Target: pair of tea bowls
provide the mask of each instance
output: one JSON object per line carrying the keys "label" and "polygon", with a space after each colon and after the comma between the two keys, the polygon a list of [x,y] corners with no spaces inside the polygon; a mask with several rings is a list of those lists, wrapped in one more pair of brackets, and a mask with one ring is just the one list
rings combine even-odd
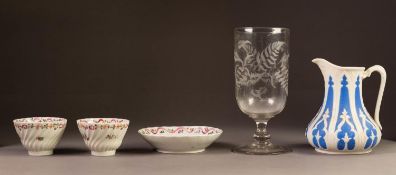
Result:
{"label": "pair of tea bowls", "polygon": [[[155,127],[141,128],[138,132],[146,141],[156,148],[157,151],[163,153],[195,153],[202,152],[222,134],[222,130],[217,128],[205,126],[166,126],[162,127]],[[56,117],[32,117],[30,118],[14,119],[14,125],[23,145],[28,151],[29,155],[35,156],[52,155],[54,149],[58,143],[66,127],[67,119]],[[78,128],[87,147],[91,150],[91,154],[95,156],[111,156],[115,155],[116,151],[120,146],[128,128],[129,124],[129,120],[125,119],[111,118],[87,118],[77,120]]]}
{"label": "pair of tea bowls", "polygon": [[[56,117],[30,117],[28,118],[15,119],[13,122],[16,130],[24,147],[28,150],[29,155],[36,156],[52,155],[54,149],[59,142],[64,132],[68,119]],[[129,120],[113,118],[88,118],[86,119],[81,119],[77,120],[77,125],[87,147],[91,150],[91,154],[97,156],[108,156],[115,155],[116,150],[121,144],[129,125]]]}

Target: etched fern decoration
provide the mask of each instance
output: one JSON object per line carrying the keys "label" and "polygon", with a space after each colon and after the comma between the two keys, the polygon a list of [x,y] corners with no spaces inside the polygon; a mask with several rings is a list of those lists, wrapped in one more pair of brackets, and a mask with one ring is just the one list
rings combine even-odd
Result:
{"label": "etched fern decoration", "polygon": [[[275,88],[279,85],[282,88],[288,93],[288,59],[289,55],[286,43],[281,41],[277,41],[269,43],[260,53],[251,42],[247,40],[242,40],[237,43],[237,49],[234,54],[235,63],[236,83],[237,87],[246,86],[250,86],[260,82],[262,82]],[[251,93],[255,96],[259,97],[266,92],[265,86],[259,89],[252,89]]]}

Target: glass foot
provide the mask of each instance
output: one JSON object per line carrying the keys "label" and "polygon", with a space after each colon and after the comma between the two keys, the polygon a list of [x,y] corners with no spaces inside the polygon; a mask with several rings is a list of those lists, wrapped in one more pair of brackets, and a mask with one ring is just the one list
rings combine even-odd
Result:
{"label": "glass foot", "polygon": [[283,146],[275,145],[271,143],[266,143],[268,144],[262,143],[253,143],[248,145],[234,148],[232,151],[237,153],[241,153],[253,155],[275,155],[290,152],[292,151],[292,149],[288,147]]}

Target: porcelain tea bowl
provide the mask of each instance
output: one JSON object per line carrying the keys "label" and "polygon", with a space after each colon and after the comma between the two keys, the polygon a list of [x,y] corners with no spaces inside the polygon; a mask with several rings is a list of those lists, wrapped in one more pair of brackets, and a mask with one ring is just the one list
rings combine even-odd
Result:
{"label": "porcelain tea bowl", "polygon": [[95,156],[114,156],[116,152],[116,149],[118,149],[122,143],[124,137],[128,128],[129,124],[129,120],[125,119],[113,118],[86,118],[77,120],[77,124],[80,132],[87,147],[91,150],[91,154]]}
{"label": "porcelain tea bowl", "polygon": [[169,127],[163,126],[165,127],[150,127],[141,129],[138,131],[148,143],[155,147],[158,152],[165,153],[197,153],[205,151],[205,148],[212,144],[215,140],[219,138],[222,133],[221,129],[211,127],[203,126],[173,126]]}
{"label": "porcelain tea bowl", "polygon": [[64,132],[67,123],[67,119],[56,117],[30,117],[26,118],[22,118],[13,120],[14,126],[16,131],[19,136],[23,146],[28,150],[28,154],[32,156],[40,156],[51,155],[53,154],[53,150],[56,146],[60,140]]}

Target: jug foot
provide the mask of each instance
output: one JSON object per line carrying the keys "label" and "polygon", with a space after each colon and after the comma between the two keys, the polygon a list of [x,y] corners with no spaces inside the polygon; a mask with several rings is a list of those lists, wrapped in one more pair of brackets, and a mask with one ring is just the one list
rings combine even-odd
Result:
{"label": "jug foot", "polygon": [[361,151],[341,151],[343,152],[339,151],[331,151],[323,150],[315,148],[316,151],[320,153],[329,154],[341,154],[339,155],[344,154],[344,155],[349,154],[366,154],[371,152],[372,150],[372,149]]}

